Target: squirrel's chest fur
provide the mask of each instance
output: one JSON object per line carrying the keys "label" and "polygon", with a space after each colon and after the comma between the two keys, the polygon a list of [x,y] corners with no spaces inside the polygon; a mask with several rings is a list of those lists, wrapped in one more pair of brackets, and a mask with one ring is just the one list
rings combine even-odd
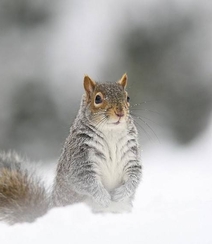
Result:
{"label": "squirrel's chest fur", "polygon": [[100,140],[96,145],[96,150],[102,153],[102,158],[98,157],[95,153],[90,153],[90,159],[97,162],[95,167],[98,174],[105,188],[109,191],[123,184],[124,178],[124,167],[129,160],[132,155],[128,149],[127,145],[130,138],[125,128],[122,130],[106,130],[102,131],[103,136],[102,141]]}

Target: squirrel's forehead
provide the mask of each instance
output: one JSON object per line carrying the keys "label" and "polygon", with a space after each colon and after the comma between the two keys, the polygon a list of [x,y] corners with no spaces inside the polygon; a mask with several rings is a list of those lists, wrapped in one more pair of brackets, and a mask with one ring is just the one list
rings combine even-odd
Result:
{"label": "squirrel's forehead", "polygon": [[95,88],[96,93],[101,92],[105,97],[106,98],[110,99],[114,98],[114,95],[117,95],[117,98],[125,98],[125,92],[122,86],[116,83],[99,83],[101,84],[97,84],[96,89]]}

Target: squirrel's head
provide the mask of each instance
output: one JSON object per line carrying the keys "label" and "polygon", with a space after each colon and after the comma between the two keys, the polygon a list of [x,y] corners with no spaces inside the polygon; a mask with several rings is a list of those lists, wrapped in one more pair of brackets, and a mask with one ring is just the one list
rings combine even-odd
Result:
{"label": "squirrel's head", "polygon": [[84,78],[84,86],[86,93],[86,104],[89,109],[89,119],[97,125],[117,125],[126,123],[129,113],[129,97],[127,91],[125,90],[127,85],[127,76],[125,73],[119,81],[113,83],[109,82],[105,83],[100,83],[93,81],[87,74]]}

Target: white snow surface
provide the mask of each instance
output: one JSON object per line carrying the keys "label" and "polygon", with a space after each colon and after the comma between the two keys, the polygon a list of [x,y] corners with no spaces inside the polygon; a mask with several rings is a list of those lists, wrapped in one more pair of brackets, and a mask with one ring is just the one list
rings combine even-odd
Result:
{"label": "white snow surface", "polygon": [[143,179],[137,192],[132,213],[122,214],[93,214],[88,207],[82,204],[61,208],[51,210],[46,216],[40,218],[35,222],[31,224],[18,224],[13,226],[9,226],[3,223],[0,224],[0,243],[5,244],[16,243],[14,244],[55,243],[99,243],[103,244],[106,243],[142,243],[147,244],[151,243],[172,244],[212,244],[212,235],[211,233],[212,225],[212,158],[211,154],[212,136],[212,123],[211,126],[198,140],[188,147],[184,147],[180,148],[169,143],[161,143],[161,145],[154,145],[143,151]]}

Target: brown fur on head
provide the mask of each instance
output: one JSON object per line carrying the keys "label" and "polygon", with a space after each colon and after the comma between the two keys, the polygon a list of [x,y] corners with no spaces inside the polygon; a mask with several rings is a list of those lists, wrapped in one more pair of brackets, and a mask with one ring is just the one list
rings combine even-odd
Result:
{"label": "brown fur on head", "polygon": [[113,124],[118,124],[122,122],[126,121],[129,111],[129,104],[128,95],[126,91],[127,81],[127,76],[125,73],[120,80],[114,83],[100,83],[93,81],[87,74],[84,78],[84,86],[86,93],[86,99],[89,106],[90,112],[96,118],[94,119],[97,123],[104,119]]}

